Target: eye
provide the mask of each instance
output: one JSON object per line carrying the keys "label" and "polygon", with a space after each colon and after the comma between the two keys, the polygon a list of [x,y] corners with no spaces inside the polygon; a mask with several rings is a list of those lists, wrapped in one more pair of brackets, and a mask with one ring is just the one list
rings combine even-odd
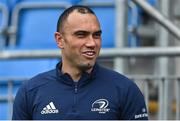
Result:
{"label": "eye", "polygon": [[75,36],[79,38],[84,38],[89,34],[87,32],[83,31],[79,31],[75,33]]}
{"label": "eye", "polygon": [[96,32],[94,33],[93,34],[93,38],[98,39],[102,38],[101,37],[101,32]]}

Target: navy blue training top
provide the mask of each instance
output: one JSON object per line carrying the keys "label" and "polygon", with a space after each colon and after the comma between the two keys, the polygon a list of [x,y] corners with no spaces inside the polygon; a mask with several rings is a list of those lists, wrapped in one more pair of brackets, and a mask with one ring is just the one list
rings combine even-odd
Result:
{"label": "navy blue training top", "polygon": [[91,74],[86,73],[84,72],[78,82],[74,82],[70,76],[67,73],[63,74],[61,72],[61,63],[57,63],[56,69],[40,74],[29,80],[24,82],[24,83],[20,88],[16,96],[13,107],[13,120],[60,120],[73,119],[77,120],[79,119],[94,120],[92,119],[99,120],[97,119],[112,120],[110,119],[117,120],[119,119],[124,120],[134,119],[141,120],[139,119],[147,120],[148,116],[143,96],[136,84],[124,76],[114,71],[104,68],[97,64],[95,64],[94,68]]}

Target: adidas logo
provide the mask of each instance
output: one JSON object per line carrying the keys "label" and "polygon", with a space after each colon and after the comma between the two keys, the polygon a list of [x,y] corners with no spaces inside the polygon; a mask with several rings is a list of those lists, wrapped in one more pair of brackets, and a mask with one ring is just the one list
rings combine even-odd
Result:
{"label": "adidas logo", "polygon": [[58,113],[59,112],[57,108],[56,110],[56,108],[53,103],[54,102],[50,102],[46,107],[45,106],[41,112],[41,114],[47,114]]}

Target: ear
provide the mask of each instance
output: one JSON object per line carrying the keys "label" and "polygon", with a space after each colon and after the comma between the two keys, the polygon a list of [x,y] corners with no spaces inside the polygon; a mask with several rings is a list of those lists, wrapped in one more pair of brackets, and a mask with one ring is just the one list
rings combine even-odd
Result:
{"label": "ear", "polygon": [[58,47],[62,49],[64,48],[63,45],[63,41],[62,34],[58,32],[54,32],[56,33],[54,34],[56,42]]}

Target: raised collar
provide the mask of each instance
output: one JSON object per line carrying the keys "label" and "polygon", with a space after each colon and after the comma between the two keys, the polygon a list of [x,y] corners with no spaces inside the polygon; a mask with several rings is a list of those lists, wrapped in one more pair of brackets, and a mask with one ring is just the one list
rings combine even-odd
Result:
{"label": "raised collar", "polygon": [[[97,70],[98,72],[99,65],[96,63],[93,68],[92,72],[90,74],[86,72],[82,73],[80,80],[78,81],[78,85],[81,86],[86,84],[92,81],[96,78]],[[75,83],[71,77],[68,73],[64,73],[64,75],[61,70],[62,64],[60,61],[56,66],[56,73],[58,80],[59,81],[69,85],[74,85]]]}

